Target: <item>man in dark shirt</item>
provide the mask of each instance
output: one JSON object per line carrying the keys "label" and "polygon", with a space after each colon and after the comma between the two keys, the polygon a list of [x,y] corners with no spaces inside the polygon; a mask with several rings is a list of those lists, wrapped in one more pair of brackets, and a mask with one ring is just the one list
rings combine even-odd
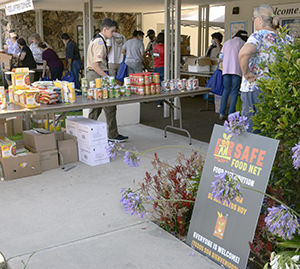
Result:
{"label": "man in dark shirt", "polygon": [[61,38],[66,46],[66,54],[65,59],[66,57],[68,71],[70,72],[72,71],[75,81],[75,87],[76,89],[80,89],[79,76],[79,72],[81,68],[81,59],[79,49],[77,43],[71,39],[69,35],[66,33],[61,34]]}

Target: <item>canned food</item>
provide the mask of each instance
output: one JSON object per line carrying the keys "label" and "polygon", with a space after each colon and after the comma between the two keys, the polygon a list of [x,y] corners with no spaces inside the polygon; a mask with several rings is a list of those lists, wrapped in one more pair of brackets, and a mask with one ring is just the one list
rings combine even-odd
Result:
{"label": "canned food", "polygon": [[125,77],[124,80],[124,86],[130,86],[130,81],[131,83],[130,78],[131,77]]}
{"label": "canned food", "polygon": [[126,87],[125,86],[121,86],[120,89],[120,94],[121,96],[125,96],[125,89]]}
{"label": "canned food", "polygon": [[109,78],[110,77],[106,76],[102,78],[102,82],[103,86],[108,86],[110,82]]}
{"label": "canned food", "polygon": [[192,90],[193,86],[193,82],[192,79],[188,79],[186,82],[186,89],[188,90]]}
{"label": "canned food", "polygon": [[183,83],[183,89],[186,89],[186,83],[187,79],[184,78],[182,79]]}
{"label": "canned food", "polygon": [[114,88],[113,87],[109,87],[108,92],[108,98],[114,98]]}
{"label": "canned food", "polygon": [[92,88],[88,89],[87,94],[87,98],[91,100],[94,98],[94,90],[95,89]]}
{"label": "canned food", "polygon": [[99,92],[101,91],[102,93],[102,90],[97,88],[95,89],[94,90],[94,99],[97,100],[98,100]]}
{"label": "canned food", "polygon": [[155,84],[153,83],[151,83],[150,88],[151,94],[155,94],[156,92]]}
{"label": "canned food", "polygon": [[102,91],[102,93],[103,99],[107,99],[108,97],[108,89],[107,88],[103,88]]}
{"label": "canned food", "polygon": [[99,100],[103,99],[103,90],[101,89],[100,88],[97,94],[97,100]]}
{"label": "canned food", "polygon": [[114,76],[110,76],[109,79],[109,81],[110,85],[115,86],[115,77]]}
{"label": "canned food", "polygon": [[129,86],[125,86],[125,96],[130,96],[131,94],[131,87]]}
{"label": "canned food", "polygon": [[192,88],[194,89],[198,88],[199,82],[199,80],[195,78],[193,78],[193,83]]}
{"label": "canned food", "polygon": [[165,82],[164,80],[164,87],[165,91],[170,91],[170,80],[166,80]]}
{"label": "canned food", "polygon": [[115,88],[115,96],[116,98],[120,97],[120,88],[118,87],[119,88]]}
{"label": "canned food", "polygon": [[90,86],[89,84],[90,88],[95,88],[95,81],[91,81],[89,82]]}
{"label": "canned food", "polygon": [[160,94],[161,92],[161,87],[160,83],[156,83],[155,86],[155,88],[156,94]]}
{"label": "canned food", "polygon": [[179,79],[178,82],[178,90],[180,90],[180,91],[185,89],[184,82],[182,79]]}
{"label": "canned food", "polygon": [[154,83],[157,83],[155,84],[160,83],[160,77],[159,73],[154,73],[153,75],[154,79]]}
{"label": "canned food", "polygon": [[173,91],[177,88],[176,87],[175,80],[170,80],[170,90]]}
{"label": "canned food", "polygon": [[97,88],[101,88],[102,86],[102,78],[96,78],[95,81],[95,87]]}
{"label": "canned food", "polygon": [[82,96],[86,97],[87,95],[87,88],[82,88]]}
{"label": "canned food", "polygon": [[138,76],[137,77],[138,81],[137,82],[139,85],[143,85],[145,83],[144,76],[140,75]]}
{"label": "canned food", "polygon": [[82,78],[81,81],[81,87],[83,88],[87,88],[88,86],[87,78]]}
{"label": "canned food", "polygon": [[146,95],[150,95],[151,93],[150,84],[146,84],[145,87],[145,93]]}

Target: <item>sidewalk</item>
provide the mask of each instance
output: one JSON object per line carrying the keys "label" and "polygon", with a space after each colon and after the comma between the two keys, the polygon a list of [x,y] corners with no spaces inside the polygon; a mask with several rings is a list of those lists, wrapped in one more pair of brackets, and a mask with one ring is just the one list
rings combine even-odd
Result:
{"label": "sidewalk", "polygon": [[[29,256],[35,252],[28,264],[27,269],[77,269],[86,268],[90,269],[133,268],[197,268],[214,269],[220,267],[196,251],[192,256],[193,251],[190,247],[162,229],[146,218],[141,219],[136,216],[131,216],[126,214],[120,201],[122,187],[133,187],[133,178],[137,181],[142,180],[146,169],[151,170],[150,159],[141,158],[143,163],[137,168],[130,168],[123,161],[123,155],[107,164],[91,167],[80,162],[66,165],[65,171],[60,168],[44,172],[40,175],[16,180],[0,182],[1,194],[0,198],[2,219],[0,224],[1,252],[8,258],[12,258],[9,262],[12,269],[23,269],[22,259],[25,263]],[[188,137],[168,133],[166,139],[162,130],[138,124],[121,127],[120,132],[125,135],[129,135],[130,139],[125,145],[126,149],[134,147],[141,151],[165,145],[188,146]],[[167,148],[156,151],[161,159],[167,159],[171,164],[175,159],[179,149],[188,156],[190,150],[186,149]],[[209,144],[194,140],[191,147],[206,152]]]}

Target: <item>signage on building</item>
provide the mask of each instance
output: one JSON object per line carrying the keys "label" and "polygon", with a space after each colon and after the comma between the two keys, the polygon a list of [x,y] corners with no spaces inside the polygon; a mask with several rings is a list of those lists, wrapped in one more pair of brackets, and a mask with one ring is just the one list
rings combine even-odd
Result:
{"label": "signage on building", "polygon": [[34,9],[33,2],[32,0],[19,0],[21,1],[12,2],[8,4],[5,5],[5,11],[7,16],[16,14],[25,12]]}
{"label": "signage on building", "polygon": [[272,6],[274,10],[274,14],[280,18],[280,19],[285,18],[299,17],[300,13],[300,3],[295,3],[295,4],[277,5],[272,5]]}
{"label": "signage on building", "polygon": [[212,182],[216,180],[215,176],[226,171],[240,178],[242,186],[250,187],[262,192],[265,192],[278,145],[278,141],[273,139],[249,133],[242,133],[241,135],[230,138],[224,130],[224,126],[215,125],[209,146],[195,204],[187,238],[187,243],[198,251],[217,263],[222,265],[226,268],[235,269],[242,269],[246,268],[250,249],[248,242],[252,242],[264,196],[261,194],[252,190],[242,188],[242,197],[229,204],[222,203],[212,197]]}

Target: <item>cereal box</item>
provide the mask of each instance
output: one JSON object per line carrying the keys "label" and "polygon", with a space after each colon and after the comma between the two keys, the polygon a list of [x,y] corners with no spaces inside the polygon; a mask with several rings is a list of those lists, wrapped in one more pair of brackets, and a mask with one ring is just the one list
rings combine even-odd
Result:
{"label": "cereal box", "polygon": [[6,108],[6,101],[5,92],[5,88],[2,86],[0,86],[0,109],[2,109]]}
{"label": "cereal box", "polygon": [[16,143],[14,141],[10,140],[7,138],[2,136],[1,138],[0,136],[0,154],[3,159],[5,158],[9,158],[15,156],[17,154],[16,150]]}
{"label": "cereal box", "polygon": [[40,103],[39,90],[26,90],[24,91],[23,91],[20,97],[20,105],[23,107],[28,108],[32,108],[39,107],[40,105]]}
{"label": "cereal box", "polygon": [[23,95],[23,90],[15,90],[14,93],[14,102],[16,105],[20,105],[21,97],[22,93]]}

